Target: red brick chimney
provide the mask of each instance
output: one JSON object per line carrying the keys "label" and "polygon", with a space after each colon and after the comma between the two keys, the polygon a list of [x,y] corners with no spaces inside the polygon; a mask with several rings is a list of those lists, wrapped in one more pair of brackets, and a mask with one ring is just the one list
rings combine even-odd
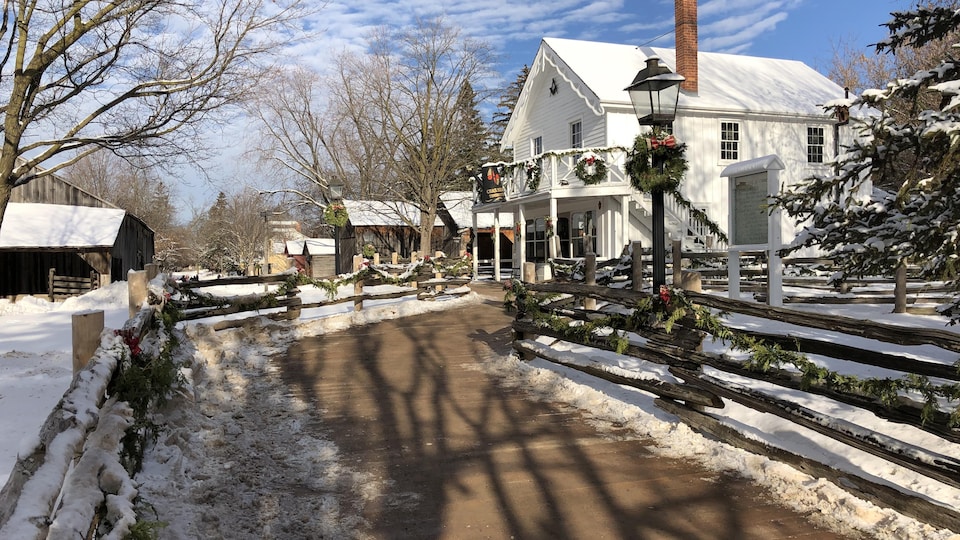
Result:
{"label": "red brick chimney", "polygon": [[698,38],[697,15],[697,0],[675,0],[675,14],[676,68],[677,72],[684,76],[686,80],[681,85],[681,89],[693,93],[698,93]]}

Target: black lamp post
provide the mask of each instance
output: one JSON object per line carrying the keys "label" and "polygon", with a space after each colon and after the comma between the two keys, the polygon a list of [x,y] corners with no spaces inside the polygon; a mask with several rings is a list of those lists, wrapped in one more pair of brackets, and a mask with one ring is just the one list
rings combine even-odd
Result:
{"label": "black lamp post", "polygon": [[[646,66],[638,72],[632,83],[624,90],[628,92],[640,125],[660,126],[665,127],[671,125],[676,115],[680,84],[686,79],[681,75],[673,72],[667,67],[659,64],[659,57],[649,57],[646,61]],[[664,206],[662,190],[656,190],[651,194],[653,207],[653,289],[654,295],[666,281],[665,260]],[[654,163],[653,166],[663,167],[663,163]]]}
{"label": "black lamp post", "polygon": [[[339,276],[341,272],[340,249],[340,225],[334,225],[335,233],[335,274]],[[343,184],[339,182],[334,182],[329,184],[330,198],[331,202],[338,202],[342,204],[343,190]]]}

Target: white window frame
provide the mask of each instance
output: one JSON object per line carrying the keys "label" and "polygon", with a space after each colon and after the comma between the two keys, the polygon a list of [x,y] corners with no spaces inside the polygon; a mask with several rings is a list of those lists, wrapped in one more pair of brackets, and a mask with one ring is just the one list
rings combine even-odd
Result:
{"label": "white window frame", "polygon": [[[733,161],[739,161],[740,157],[740,144],[742,137],[741,123],[733,120],[721,120],[720,125],[720,142],[719,151],[720,161],[726,162]],[[734,138],[728,138],[728,134],[733,134]]]}
{"label": "white window frame", "polygon": [[807,135],[806,139],[807,143],[806,147],[807,163],[811,165],[822,165],[826,157],[826,131],[823,126],[807,126]]}
{"label": "white window frame", "polygon": [[[569,123],[570,128],[569,131],[571,148],[583,148],[583,124],[581,118],[573,121]],[[577,128],[575,132],[575,127]]]}
{"label": "white window frame", "polygon": [[532,137],[530,141],[531,144],[530,149],[530,153],[531,157],[535,157],[543,153],[543,139],[542,135],[537,135],[539,136]]}

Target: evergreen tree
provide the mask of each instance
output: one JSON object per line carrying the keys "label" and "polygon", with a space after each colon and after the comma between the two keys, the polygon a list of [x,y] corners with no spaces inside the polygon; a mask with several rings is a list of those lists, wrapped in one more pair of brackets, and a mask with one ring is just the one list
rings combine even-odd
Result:
{"label": "evergreen tree", "polygon": [[[811,178],[780,196],[777,202],[804,228],[787,253],[808,246],[819,246],[843,269],[841,277],[890,274],[900,263],[917,263],[926,279],[953,281],[955,292],[960,292],[956,279],[960,244],[960,66],[955,45],[933,69],[919,71],[911,77],[894,80],[881,90],[869,90],[849,102],[836,102],[831,106],[869,106],[877,113],[853,122],[861,137],[838,157],[834,175]],[[918,48],[949,34],[960,25],[960,10],[934,6],[893,13],[893,19],[886,24],[891,36],[877,45],[878,52],[896,52],[902,48]],[[895,99],[910,104],[910,118],[896,115],[883,105]],[[933,108],[922,106],[924,96],[935,96]],[[896,186],[889,190],[877,186]]]}
{"label": "evergreen tree", "polygon": [[530,70],[528,66],[524,65],[517,77],[504,91],[497,104],[498,109],[493,113],[490,131],[491,136],[492,154],[488,161],[512,161],[512,156],[505,155],[499,149],[499,142],[515,109],[524,85],[529,75]]}
{"label": "evergreen tree", "polygon": [[478,107],[478,99],[469,81],[465,81],[458,96],[455,108],[456,120],[456,126],[452,134],[454,141],[451,149],[458,165],[454,178],[449,187],[454,190],[470,190],[472,185],[471,178],[475,173],[476,169],[488,158],[490,150],[489,139],[489,131],[480,114]]}
{"label": "evergreen tree", "polygon": [[209,210],[201,228],[201,234],[203,238],[203,245],[200,255],[201,263],[207,268],[218,273],[224,273],[232,268],[230,257],[229,239],[231,225],[228,219],[228,201],[224,192],[220,192],[214,204]]}

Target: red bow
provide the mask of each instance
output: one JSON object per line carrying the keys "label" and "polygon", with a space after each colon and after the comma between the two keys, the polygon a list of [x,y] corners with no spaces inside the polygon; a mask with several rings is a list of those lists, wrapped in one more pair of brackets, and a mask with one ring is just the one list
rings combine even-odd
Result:
{"label": "red bow", "polygon": [[676,146],[676,138],[672,135],[668,135],[667,137],[661,140],[654,138],[650,138],[650,145],[652,149],[655,149],[662,145],[668,148],[672,148]]}
{"label": "red bow", "polygon": [[587,165],[592,165],[595,163],[596,157],[591,155],[592,156],[587,156],[585,159]]}

